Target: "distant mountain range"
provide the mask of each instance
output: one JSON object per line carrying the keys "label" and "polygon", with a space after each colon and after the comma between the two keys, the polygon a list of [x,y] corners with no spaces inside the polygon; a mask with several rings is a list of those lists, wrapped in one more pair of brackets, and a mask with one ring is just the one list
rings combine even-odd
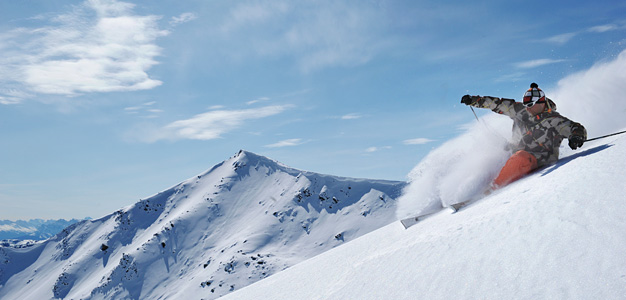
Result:
{"label": "distant mountain range", "polygon": [[0,240],[45,240],[55,235],[60,232],[65,228],[80,221],[75,219],[69,220],[60,219],[58,220],[53,220],[31,219],[33,220],[26,221],[20,220],[16,221],[0,220]]}

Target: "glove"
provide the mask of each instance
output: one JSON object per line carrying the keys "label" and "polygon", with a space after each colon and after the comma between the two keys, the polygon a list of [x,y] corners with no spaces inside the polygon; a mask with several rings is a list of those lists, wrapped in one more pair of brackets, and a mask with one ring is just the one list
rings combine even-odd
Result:
{"label": "glove", "polygon": [[568,138],[569,143],[569,147],[573,150],[574,150],[582,146],[585,140],[584,137],[583,137],[579,135],[573,135]]}
{"label": "glove", "polygon": [[472,102],[471,96],[469,95],[464,95],[463,97],[462,95],[461,103],[463,104],[470,105]]}
{"label": "glove", "polygon": [[470,105],[479,100],[477,99],[480,99],[480,96],[476,96],[464,95],[461,100],[461,103],[466,105]]}

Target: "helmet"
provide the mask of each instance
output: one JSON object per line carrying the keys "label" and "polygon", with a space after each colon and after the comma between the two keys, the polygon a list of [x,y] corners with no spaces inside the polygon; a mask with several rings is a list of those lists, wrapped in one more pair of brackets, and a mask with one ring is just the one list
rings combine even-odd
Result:
{"label": "helmet", "polygon": [[546,102],[546,98],[544,92],[540,89],[539,89],[537,84],[535,83],[531,83],[530,87],[525,94],[523,98],[523,104],[529,107],[537,103],[544,103]]}

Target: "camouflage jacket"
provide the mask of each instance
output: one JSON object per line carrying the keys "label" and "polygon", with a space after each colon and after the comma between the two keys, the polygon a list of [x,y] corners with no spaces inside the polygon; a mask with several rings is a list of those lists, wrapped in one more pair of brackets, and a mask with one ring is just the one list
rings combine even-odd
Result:
{"label": "camouflage jacket", "polygon": [[483,96],[476,99],[471,105],[480,108],[487,108],[497,113],[509,116],[519,128],[521,134],[518,134],[512,146],[514,152],[521,150],[527,151],[536,157],[539,167],[551,164],[557,161],[559,156],[559,148],[561,143],[564,138],[568,138],[574,134],[582,136],[586,139],[587,137],[586,129],[580,124],[572,121],[551,110],[545,111],[535,116],[531,115],[523,104],[512,99]]}

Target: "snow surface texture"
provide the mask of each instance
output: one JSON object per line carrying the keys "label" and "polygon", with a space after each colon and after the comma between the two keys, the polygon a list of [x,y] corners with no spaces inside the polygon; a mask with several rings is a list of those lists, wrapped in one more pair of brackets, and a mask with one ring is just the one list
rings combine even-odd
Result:
{"label": "snow surface texture", "polygon": [[[468,123],[466,133],[446,143],[434,150],[413,169],[409,175],[409,184],[398,202],[397,218],[401,219],[418,214],[436,211],[441,207],[468,200],[479,198],[495,177],[510,155],[509,151],[505,150],[507,142],[511,137],[512,121],[507,117],[491,113],[481,118],[480,122]],[[597,64],[588,70],[571,75],[559,81],[558,87],[553,91],[543,86],[547,96],[556,102],[559,111],[562,115],[582,124],[586,127],[589,139],[616,132],[626,127],[626,49],[614,60]],[[570,152],[565,139],[561,149],[561,156]],[[520,99],[524,91],[520,91]]]}
{"label": "snow surface texture", "polygon": [[267,158],[241,150],[237,155],[219,164],[209,171],[103,218],[75,223],[47,241],[31,244],[0,247],[0,299],[192,299],[213,299],[243,287],[395,221],[396,200],[407,183],[399,182],[343,178],[295,170]]}
{"label": "snow surface texture", "polygon": [[454,214],[445,210],[405,230],[398,221],[297,265],[273,276],[228,295],[222,299],[442,299],[624,299],[626,295],[626,217],[626,158],[626,136],[618,136],[585,144],[582,150],[567,154],[556,164],[520,180]]}

